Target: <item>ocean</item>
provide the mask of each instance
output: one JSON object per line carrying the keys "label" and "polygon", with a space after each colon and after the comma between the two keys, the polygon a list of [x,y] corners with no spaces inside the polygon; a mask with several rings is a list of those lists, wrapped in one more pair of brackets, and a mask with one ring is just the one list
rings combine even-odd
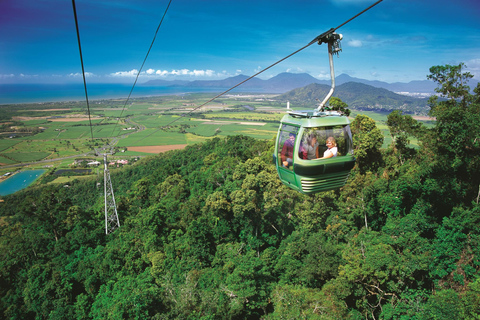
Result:
{"label": "ocean", "polygon": [[[0,105],[5,104],[37,103],[46,102],[73,101],[86,101],[84,88],[83,84],[0,84]],[[186,87],[174,86],[169,87],[136,85],[130,98],[155,96],[201,92],[221,92],[226,89],[220,88]],[[127,98],[133,85],[121,84],[87,84],[87,89],[89,101],[94,100],[106,99]]]}

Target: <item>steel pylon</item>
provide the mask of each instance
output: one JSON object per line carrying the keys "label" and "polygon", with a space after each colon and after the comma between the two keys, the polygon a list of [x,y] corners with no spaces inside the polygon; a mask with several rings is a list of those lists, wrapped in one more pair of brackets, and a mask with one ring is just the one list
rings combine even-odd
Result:
{"label": "steel pylon", "polygon": [[104,185],[105,207],[105,230],[106,234],[112,233],[116,229],[120,227],[120,224],[118,216],[117,211],[110,175],[108,168],[107,155],[105,152],[104,157]]}

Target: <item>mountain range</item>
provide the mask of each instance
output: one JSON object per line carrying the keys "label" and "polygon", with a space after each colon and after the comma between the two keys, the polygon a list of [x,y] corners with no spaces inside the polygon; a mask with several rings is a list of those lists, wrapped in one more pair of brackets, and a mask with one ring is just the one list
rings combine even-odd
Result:
{"label": "mountain range", "polygon": [[[355,82],[348,82],[337,86],[333,96],[340,98],[342,101],[348,104],[349,108],[357,110],[364,110],[388,112],[395,110],[400,110],[405,113],[422,115],[426,115],[430,109],[428,105],[428,98],[419,98],[398,94],[383,88],[378,88],[366,84]],[[310,108],[319,104],[327,94],[331,86],[316,83],[312,83],[304,87],[294,89],[275,97],[276,100],[283,101],[290,101],[293,107]]]}
{"label": "mountain range", "polygon": [[[335,78],[336,86],[334,96],[339,98],[353,109],[358,110],[372,110],[389,112],[393,110],[401,110],[406,113],[425,115],[429,112],[428,101],[428,96],[435,94],[436,83],[428,80],[418,81],[389,83],[380,81],[374,81],[351,77],[346,74],[342,74]],[[253,78],[239,86],[237,90],[254,92],[275,93],[281,94],[274,99],[281,101],[289,101],[298,107],[310,107],[321,102],[330,89],[331,80],[319,80],[306,73],[288,73],[284,72],[267,80]],[[158,80],[152,80],[142,84],[146,86],[155,86],[199,88],[209,88],[228,89],[248,79],[244,74],[220,80],[174,81]],[[470,84],[471,89],[477,85],[478,81],[471,79]]]}
{"label": "mountain range", "polygon": [[[256,91],[260,91],[272,93],[284,93],[290,90],[307,86],[314,83],[317,84],[330,85],[331,80],[320,80],[306,73],[290,73],[284,72],[266,80],[257,78],[253,78],[238,87],[244,90],[252,89]],[[346,74],[341,74],[334,79],[337,86],[350,82],[354,82],[369,85],[378,88],[382,88],[394,92],[398,92],[414,94],[434,94],[434,90],[437,86],[433,81],[425,80],[418,80],[405,83],[400,82],[390,83],[379,81],[368,80],[352,77]],[[184,81],[153,80],[143,83],[144,86],[168,86],[218,88],[229,88],[247,79],[247,75],[239,75],[221,80],[206,80]]]}

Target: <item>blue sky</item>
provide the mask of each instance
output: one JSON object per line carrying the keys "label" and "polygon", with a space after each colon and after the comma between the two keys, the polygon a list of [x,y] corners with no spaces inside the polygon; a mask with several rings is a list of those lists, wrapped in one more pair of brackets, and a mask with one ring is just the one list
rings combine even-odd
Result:
{"label": "blue sky", "polygon": [[[154,79],[177,80],[220,79],[241,74],[250,76],[307,44],[319,34],[342,23],[376,1],[352,0],[173,0],[139,79],[139,83]],[[343,50],[335,61],[336,75],[346,73],[353,77],[390,82],[408,82],[414,80],[425,80],[431,66],[464,62],[476,79],[480,79],[480,0],[385,0],[378,5],[338,30],[343,36],[342,46]],[[81,82],[81,68],[71,0],[0,0],[0,83],[62,83]],[[169,0],[76,0],[76,4],[87,83],[132,83],[142,63]],[[313,45],[259,76],[266,79],[282,72],[307,73],[319,79],[329,79],[328,59],[326,46]]]}

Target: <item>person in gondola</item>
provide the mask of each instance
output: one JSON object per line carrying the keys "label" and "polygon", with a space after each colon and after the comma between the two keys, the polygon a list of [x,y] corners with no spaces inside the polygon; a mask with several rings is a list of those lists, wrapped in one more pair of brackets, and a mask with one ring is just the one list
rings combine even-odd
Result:
{"label": "person in gondola", "polygon": [[334,138],[333,137],[329,137],[326,141],[327,150],[324,153],[323,157],[319,158],[321,159],[325,159],[335,157],[337,156],[337,152],[338,150],[336,142]]}
{"label": "person in gondola", "polygon": [[294,133],[290,133],[289,135],[289,139],[285,141],[281,153],[281,158],[283,166],[287,168],[293,164],[293,152],[295,139],[296,135]]}
{"label": "person in gondola", "polygon": [[306,146],[304,146],[306,154],[306,159],[310,160],[319,158],[318,144],[317,139],[314,133],[311,133],[308,137]]}

